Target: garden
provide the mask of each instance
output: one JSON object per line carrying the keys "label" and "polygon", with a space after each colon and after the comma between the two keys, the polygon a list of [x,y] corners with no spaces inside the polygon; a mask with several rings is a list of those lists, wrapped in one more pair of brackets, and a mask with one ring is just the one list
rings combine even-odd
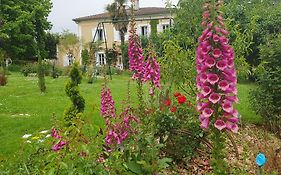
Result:
{"label": "garden", "polygon": [[[279,59],[281,55],[281,13],[281,3],[275,0],[245,2],[241,0],[226,1],[218,0],[200,0],[195,2],[186,0],[181,0],[175,8],[167,1],[166,5],[175,16],[173,27],[161,33],[153,32],[147,39],[137,35],[135,18],[133,10],[128,21],[129,42],[121,44],[122,56],[128,69],[120,71],[114,68],[112,64],[116,58],[114,49],[107,52],[107,66],[95,67],[95,62],[90,59],[99,46],[95,43],[81,52],[82,64],[76,63],[64,69],[55,66],[47,57],[52,57],[54,48],[50,48],[51,43],[56,44],[60,42],[70,43],[75,40],[75,36],[66,32],[63,37],[45,33],[42,14],[48,15],[48,8],[42,10],[42,4],[34,4],[35,16],[34,41],[36,60],[22,63],[22,59],[14,59],[12,64],[5,58],[22,55],[13,45],[8,17],[1,16],[0,43],[9,43],[0,45],[1,66],[0,71],[0,175],[16,174],[50,174],[143,175],[183,175],[192,174],[229,175],[260,174],[277,175],[281,173],[281,63]],[[2,9],[10,11],[11,4],[7,3]]]}

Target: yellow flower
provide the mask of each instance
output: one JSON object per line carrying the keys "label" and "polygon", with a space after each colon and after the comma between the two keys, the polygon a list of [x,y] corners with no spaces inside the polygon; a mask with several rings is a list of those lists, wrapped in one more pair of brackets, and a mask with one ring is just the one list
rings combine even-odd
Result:
{"label": "yellow flower", "polygon": [[30,139],[34,140],[37,140],[41,137],[35,136]]}

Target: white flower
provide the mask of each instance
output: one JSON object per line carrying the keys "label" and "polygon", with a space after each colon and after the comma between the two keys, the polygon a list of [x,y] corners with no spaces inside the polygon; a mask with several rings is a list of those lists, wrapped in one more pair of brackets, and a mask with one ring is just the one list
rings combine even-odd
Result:
{"label": "white flower", "polygon": [[44,142],[44,140],[40,139],[37,141],[40,143]]}
{"label": "white flower", "polygon": [[49,134],[45,136],[47,137],[46,138],[50,137],[52,135]]}
{"label": "white flower", "polygon": [[45,134],[49,131],[47,130],[43,130],[39,132],[42,134]]}
{"label": "white flower", "polygon": [[29,140],[25,141],[28,143],[31,143],[31,141]]}
{"label": "white flower", "polygon": [[21,137],[24,139],[26,139],[30,137],[31,136],[33,135],[31,134],[26,134]]}

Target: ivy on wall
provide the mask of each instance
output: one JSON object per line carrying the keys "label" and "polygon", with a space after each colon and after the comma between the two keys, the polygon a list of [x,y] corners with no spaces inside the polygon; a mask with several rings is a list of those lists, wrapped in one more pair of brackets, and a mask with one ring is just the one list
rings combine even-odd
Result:
{"label": "ivy on wall", "polygon": [[150,21],[151,31],[151,35],[156,35],[157,33],[157,25],[159,24],[159,20],[157,19],[151,19]]}

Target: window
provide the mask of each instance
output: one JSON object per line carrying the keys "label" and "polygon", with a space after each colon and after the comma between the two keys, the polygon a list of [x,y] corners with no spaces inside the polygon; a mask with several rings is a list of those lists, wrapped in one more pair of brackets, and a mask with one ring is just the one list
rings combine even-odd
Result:
{"label": "window", "polygon": [[97,58],[97,63],[98,65],[102,65],[106,64],[105,55],[104,53],[98,53]]}
{"label": "window", "polygon": [[142,26],[141,29],[141,36],[147,36],[148,34],[148,27],[146,26]]}
{"label": "window", "polygon": [[97,38],[99,41],[103,41],[104,39],[104,33],[103,29],[97,29]]}
{"label": "window", "polygon": [[170,28],[170,25],[168,24],[163,24],[162,27],[163,31]]}

